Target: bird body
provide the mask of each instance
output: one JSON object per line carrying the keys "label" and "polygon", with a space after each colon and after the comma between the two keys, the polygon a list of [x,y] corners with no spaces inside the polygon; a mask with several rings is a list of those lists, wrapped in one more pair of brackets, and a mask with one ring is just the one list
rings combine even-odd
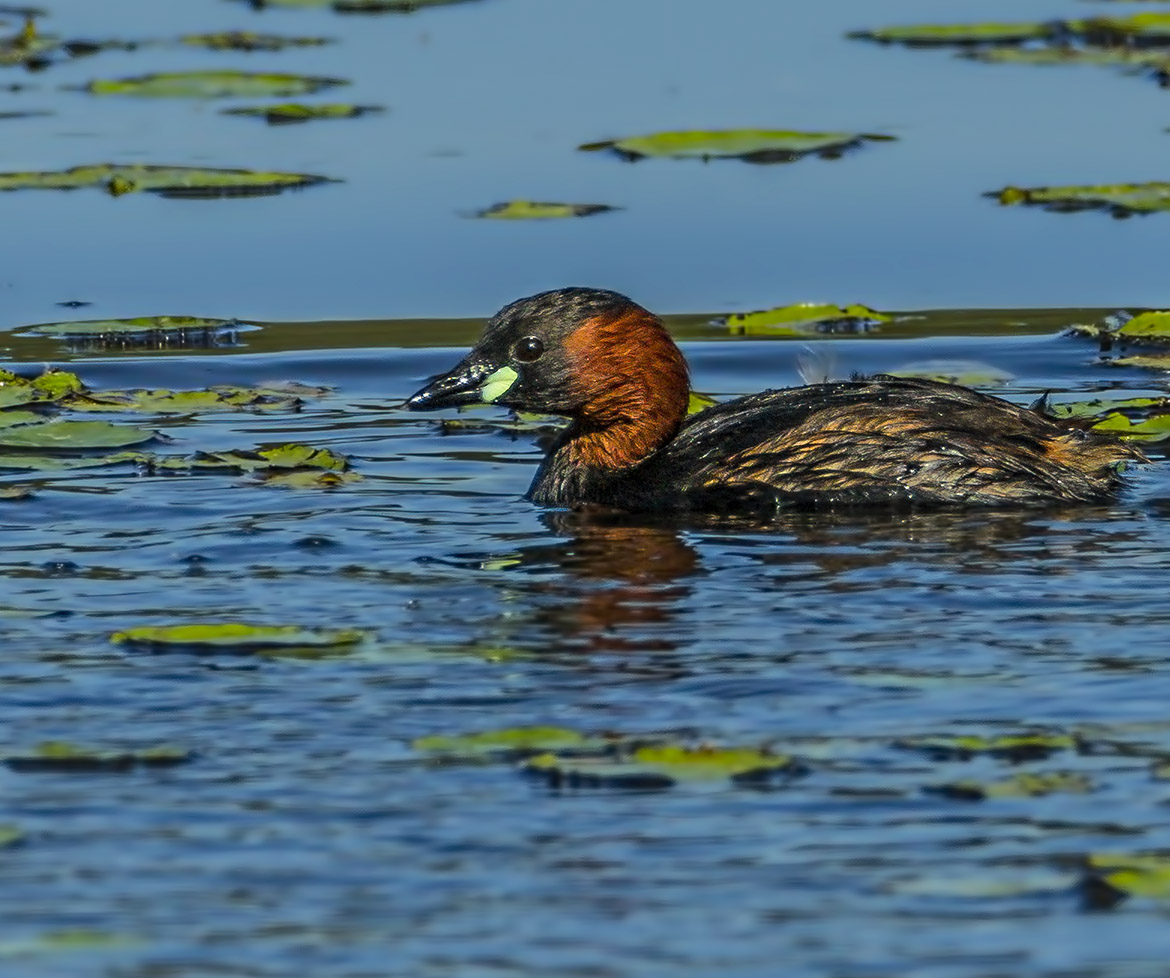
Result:
{"label": "bird body", "polygon": [[658,318],[621,294],[595,289],[560,289],[513,302],[491,319],[481,341],[453,371],[429,383],[406,403],[414,410],[486,401],[525,410],[567,415],[571,419],[540,466],[527,497],[539,504],[562,507],[593,503],[634,511],[763,511],[788,508],[983,506],[1031,506],[1104,501],[1120,489],[1124,463],[1144,459],[1143,453],[1117,439],[958,385],[887,376],[766,391],[715,405],[688,417],[689,378],[684,358]]}

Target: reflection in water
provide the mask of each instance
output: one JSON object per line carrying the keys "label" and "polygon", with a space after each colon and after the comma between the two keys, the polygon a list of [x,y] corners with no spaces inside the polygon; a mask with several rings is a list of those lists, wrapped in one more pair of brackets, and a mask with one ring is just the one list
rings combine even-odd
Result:
{"label": "reflection in water", "polygon": [[[889,515],[847,513],[790,513],[767,522],[725,517],[661,517],[593,509],[548,512],[541,519],[552,532],[567,539],[522,547],[494,566],[520,572],[521,581],[511,578],[508,588],[529,610],[509,627],[509,640],[547,652],[656,653],[653,668],[686,671],[682,658],[663,659],[662,653],[682,652],[694,644],[694,624],[736,615],[726,603],[729,588],[742,608],[765,595],[778,622],[789,619],[795,608],[823,596],[872,593],[886,611],[885,600],[906,601],[920,578],[950,575],[984,577],[1020,572],[1053,576],[1085,571],[1144,545],[1139,523],[1123,510],[1081,509],[1074,511],[1010,512],[942,512]],[[875,626],[872,609],[835,607],[834,618]],[[705,567],[702,552],[709,549],[724,563],[730,555],[740,567]],[[697,579],[715,573],[721,584],[697,586]],[[723,601],[724,607],[702,606],[704,592],[708,601]],[[745,573],[744,561],[764,570]]]}
{"label": "reflection in water", "polygon": [[514,566],[530,570],[560,569],[564,573],[534,585],[536,611],[529,624],[554,638],[554,648],[583,652],[672,652],[681,644],[677,616],[693,593],[688,580],[701,573],[699,554],[671,526],[658,526],[627,514],[591,509],[545,513],[541,520],[554,532],[569,539],[527,547],[516,553]]}

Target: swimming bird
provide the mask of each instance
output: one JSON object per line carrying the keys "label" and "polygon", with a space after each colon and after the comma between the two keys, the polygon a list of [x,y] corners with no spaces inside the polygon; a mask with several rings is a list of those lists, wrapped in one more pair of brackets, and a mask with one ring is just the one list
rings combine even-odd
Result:
{"label": "swimming bird", "polygon": [[595,504],[631,511],[773,511],[778,508],[831,509],[851,507],[1030,506],[1107,501],[1119,492],[1124,464],[1144,460],[1143,452],[1111,436],[954,384],[884,375],[761,392],[718,404],[688,417],[689,375],[686,360],[658,317],[622,294],[606,290],[573,287],[544,292],[510,303],[491,318],[480,341],[452,371],[433,379],[405,403],[415,411],[483,402],[570,418],[538,469],[526,498],[540,505],[563,507]]}

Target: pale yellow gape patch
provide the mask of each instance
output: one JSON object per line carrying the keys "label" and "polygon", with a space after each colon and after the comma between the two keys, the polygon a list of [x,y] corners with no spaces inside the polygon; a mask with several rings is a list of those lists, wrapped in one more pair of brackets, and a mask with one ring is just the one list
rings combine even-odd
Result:
{"label": "pale yellow gape patch", "polygon": [[480,389],[480,393],[484,403],[492,403],[507,393],[518,378],[518,373],[511,367],[505,366],[496,370],[486,378]]}

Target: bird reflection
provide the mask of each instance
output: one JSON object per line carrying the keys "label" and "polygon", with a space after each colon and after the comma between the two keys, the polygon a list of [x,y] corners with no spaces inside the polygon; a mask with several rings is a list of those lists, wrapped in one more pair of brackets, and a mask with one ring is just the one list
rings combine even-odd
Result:
{"label": "bird reflection", "polygon": [[489,561],[474,556],[476,566],[509,571],[510,607],[525,607],[525,614],[506,616],[510,641],[551,655],[605,653],[624,657],[624,669],[686,674],[689,670],[687,655],[671,655],[692,645],[697,627],[713,609],[703,609],[695,579],[707,574],[701,549],[759,566],[758,573],[735,574],[760,599],[774,593],[778,627],[791,603],[884,589],[897,588],[931,568],[979,577],[1021,566],[1063,566],[1071,559],[1081,569],[1097,560],[1100,551],[1128,547],[1141,532],[1130,511],[1104,508],[1074,511],[908,513],[896,516],[820,513],[779,514],[767,521],[714,517],[650,517],[592,508],[544,513],[541,520],[558,539],[525,546]]}
{"label": "bird reflection", "polygon": [[656,524],[621,513],[590,509],[549,512],[541,518],[552,532],[567,539],[522,548],[508,560],[512,568],[533,571],[559,570],[564,573],[530,586],[538,598],[536,611],[528,623],[551,635],[554,648],[589,653],[668,653],[676,649],[683,639],[678,620],[693,592],[689,580],[703,573],[698,552],[683,540],[675,526]]}

